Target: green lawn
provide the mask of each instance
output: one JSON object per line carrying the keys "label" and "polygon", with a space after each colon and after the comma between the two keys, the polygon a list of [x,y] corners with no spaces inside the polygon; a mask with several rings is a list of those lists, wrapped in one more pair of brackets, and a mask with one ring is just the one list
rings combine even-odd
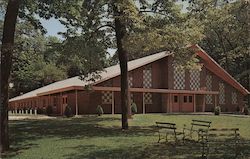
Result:
{"label": "green lawn", "polygon": [[[69,159],[96,158],[140,158],[154,158],[152,159],[160,158],[164,159],[169,158],[198,158],[201,154],[201,150],[193,143],[188,142],[184,145],[173,146],[173,144],[157,143],[158,136],[154,128],[155,121],[159,121],[172,122],[176,123],[178,128],[183,128],[183,124],[190,124],[192,119],[211,120],[213,128],[227,127],[225,128],[239,127],[241,136],[246,141],[250,142],[250,118],[235,117],[229,116],[197,115],[177,115],[155,114],[148,114],[146,115],[135,115],[132,120],[129,121],[130,129],[127,131],[121,131],[120,115],[104,115],[100,117],[94,116],[84,116],[80,118],[71,118],[73,119],[62,118],[43,120],[30,120],[10,121],[11,152],[9,152],[4,158],[33,159],[50,159],[65,158]],[[242,152],[241,156],[250,157],[250,148],[249,144],[242,145]],[[222,155],[228,154],[227,150],[225,150],[225,154]]]}

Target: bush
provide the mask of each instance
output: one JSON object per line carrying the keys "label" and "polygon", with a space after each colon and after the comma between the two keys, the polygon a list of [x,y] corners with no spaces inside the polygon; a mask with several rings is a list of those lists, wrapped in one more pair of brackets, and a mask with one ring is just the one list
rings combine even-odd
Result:
{"label": "bush", "polygon": [[131,110],[132,114],[136,114],[137,112],[137,107],[136,103],[132,103],[131,108]]}
{"label": "bush", "polygon": [[236,110],[236,112],[240,112],[240,108],[239,105],[237,105]]}
{"label": "bush", "polygon": [[53,114],[53,110],[52,106],[47,106],[46,110],[46,114],[49,116]]}
{"label": "bush", "polygon": [[96,110],[99,117],[100,116],[103,114],[104,114],[103,107],[102,109],[101,105],[98,105]]}
{"label": "bush", "polygon": [[248,115],[249,114],[249,110],[247,106],[245,106],[243,111],[244,115]]}
{"label": "bush", "polygon": [[216,115],[220,115],[221,110],[220,106],[216,106],[214,110],[214,114]]}
{"label": "bush", "polygon": [[71,107],[68,105],[65,107],[64,115],[67,117],[72,117],[73,115]]}
{"label": "bush", "polygon": [[38,107],[37,110],[37,114],[44,114],[44,113],[43,109]]}

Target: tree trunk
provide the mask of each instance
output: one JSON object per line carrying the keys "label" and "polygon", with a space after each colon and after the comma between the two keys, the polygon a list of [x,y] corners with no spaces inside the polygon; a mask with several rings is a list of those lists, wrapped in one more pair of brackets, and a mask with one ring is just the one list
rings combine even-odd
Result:
{"label": "tree trunk", "polygon": [[128,129],[128,78],[127,55],[127,51],[124,47],[123,42],[123,38],[125,37],[126,33],[126,28],[124,22],[123,24],[121,18],[123,13],[122,11],[118,11],[117,6],[114,6],[115,23],[116,41],[117,44],[118,54],[120,64],[121,76],[121,100],[122,118],[122,129]]}
{"label": "tree trunk", "polygon": [[16,23],[18,13],[19,5],[19,1],[21,0],[9,0],[7,7],[7,8],[4,21],[3,34],[1,52],[1,64],[0,68],[1,72],[1,87],[0,91],[1,96],[0,115],[1,115],[0,120],[0,130],[1,128],[0,135],[0,151],[1,153],[9,149],[9,145],[8,124],[8,101],[9,95],[8,95],[10,71],[11,71],[12,59],[14,44],[14,38]]}

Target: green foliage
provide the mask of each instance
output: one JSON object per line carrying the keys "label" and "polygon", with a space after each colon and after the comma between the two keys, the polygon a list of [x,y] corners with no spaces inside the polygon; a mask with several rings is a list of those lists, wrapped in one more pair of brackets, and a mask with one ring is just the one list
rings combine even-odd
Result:
{"label": "green foliage", "polygon": [[240,112],[240,108],[239,105],[237,105],[236,110],[236,112]]}
{"label": "green foliage", "polygon": [[131,110],[132,114],[136,114],[137,112],[137,107],[136,103],[133,102],[131,105]]}
{"label": "green foliage", "polygon": [[41,108],[37,108],[37,114],[46,114],[44,110]]}
{"label": "green foliage", "polygon": [[243,109],[245,109],[243,111],[244,115],[249,115],[249,109],[246,105]]}
{"label": "green foliage", "polygon": [[216,115],[220,115],[221,111],[221,107],[220,106],[216,106],[214,110],[214,114]]}
{"label": "green foliage", "polygon": [[73,112],[72,111],[71,106],[67,105],[65,108],[64,115],[67,117],[72,117],[73,116]]}
{"label": "green foliage", "polygon": [[204,27],[204,38],[199,44],[224,68],[247,88],[250,89],[249,81],[250,75],[250,56],[249,49],[250,43],[249,28],[249,24],[247,23],[249,6],[249,2],[243,0],[233,1],[226,3],[227,1],[205,0],[203,1],[191,1],[189,8],[190,12],[190,16],[194,17],[200,20]]}
{"label": "green foliage", "polygon": [[53,107],[50,105],[46,107],[46,113],[49,117],[50,116],[53,114]]}
{"label": "green foliage", "polygon": [[96,109],[96,111],[99,117],[100,116],[103,114],[104,114],[103,107],[102,109],[101,105],[98,105]]}

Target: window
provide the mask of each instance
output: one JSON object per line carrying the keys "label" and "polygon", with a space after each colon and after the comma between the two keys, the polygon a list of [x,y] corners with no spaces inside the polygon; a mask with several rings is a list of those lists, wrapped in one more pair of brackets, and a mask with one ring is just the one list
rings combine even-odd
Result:
{"label": "window", "polygon": [[193,97],[191,96],[189,96],[189,103],[192,103],[193,101]]}
{"label": "window", "polygon": [[178,96],[174,96],[174,103],[177,103],[178,101]]}
{"label": "window", "polygon": [[184,103],[187,103],[187,96],[184,96]]}

